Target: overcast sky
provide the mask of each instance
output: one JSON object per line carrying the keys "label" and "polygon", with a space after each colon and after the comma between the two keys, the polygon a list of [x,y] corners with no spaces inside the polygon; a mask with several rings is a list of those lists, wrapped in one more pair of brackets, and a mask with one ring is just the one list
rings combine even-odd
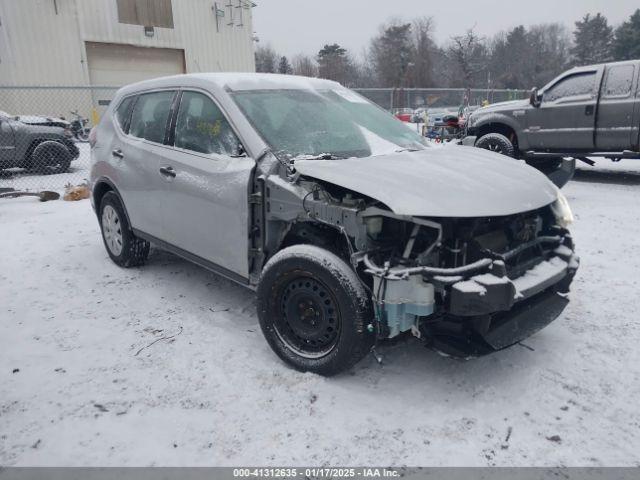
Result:
{"label": "overcast sky", "polygon": [[254,10],[254,29],[262,45],[270,44],[280,53],[290,56],[300,52],[315,55],[324,44],[336,42],[358,55],[377,32],[380,24],[390,17],[399,17],[409,20],[418,16],[432,16],[436,23],[436,38],[441,42],[474,26],[481,35],[489,36],[497,32],[520,24],[529,25],[546,22],[561,22],[573,29],[573,23],[586,13],[603,13],[614,26],[627,19],[640,5],[639,0],[381,0],[254,0],[258,5]]}

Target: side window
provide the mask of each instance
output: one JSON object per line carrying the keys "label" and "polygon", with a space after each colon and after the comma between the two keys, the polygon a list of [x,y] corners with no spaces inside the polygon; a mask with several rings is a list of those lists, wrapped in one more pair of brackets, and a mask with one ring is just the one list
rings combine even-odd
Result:
{"label": "side window", "polygon": [[206,95],[196,92],[185,91],[182,96],[176,123],[175,138],[175,147],[206,154],[236,155],[238,151],[239,141],[225,117],[215,103]]}
{"label": "side window", "polygon": [[122,130],[126,133],[128,126],[128,121],[130,117],[131,107],[136,97],[132,96],[124,99],[119,106],[116,111],[115,117],[118,124]]}
{"label": "side window", "polygon": [[604,97],[627,97],[631,94],[632,86],[635,70],[633,65],[621,65],[609,68],[607,73],[604,91]]}
{"label": "side window", "polygon": [[163,91],[140,95],[132,113],[129,134],[136,137],[141,138],[158,143],[163,143],[172,102],[176,92],[171,91]]}
{"label": "side window", "polygon": [[562,80],[544,93],[543,100],[545,102],[552,102],[563,98],[584,95],[591,95],[595,93],[595,86],[596,72],[587,72],[573,75]]}

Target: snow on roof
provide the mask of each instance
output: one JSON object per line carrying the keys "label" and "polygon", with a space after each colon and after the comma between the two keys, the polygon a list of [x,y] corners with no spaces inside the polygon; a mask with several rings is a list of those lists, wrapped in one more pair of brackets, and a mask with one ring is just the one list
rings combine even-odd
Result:
{"label": "snow on roof", "polygon": [[221,89],[228,89],[237,91],[248,90],[288,89],[303,90],[333,89],[341,87],[338,83],[333,81],[315,78],[289,75],[262,73],[196,73],[157,78],[140,82],[127,86],[123,90],[127,92],[155,88],[182,86],[204,86],[203,83],[207,83]]}

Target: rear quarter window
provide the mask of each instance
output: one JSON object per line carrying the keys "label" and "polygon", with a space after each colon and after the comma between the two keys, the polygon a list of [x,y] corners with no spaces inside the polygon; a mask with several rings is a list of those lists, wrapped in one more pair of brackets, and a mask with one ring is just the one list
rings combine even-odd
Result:
{"label": "rear quarter window", "polygon": [[129,125],[128,125],[130,117],[132,104],[134,103],[135,97],[131,96],[133,97],[128,97],[123,100],[118,107],[115,114],[115,118],[118,125],[124,132],[127,132]]}
{"label": "rear quarter window", "polygon": [[634,65],[622,65],[609,68],[606,77],[604,92],[604,97],[628,97],[631,93],[635,70]]}

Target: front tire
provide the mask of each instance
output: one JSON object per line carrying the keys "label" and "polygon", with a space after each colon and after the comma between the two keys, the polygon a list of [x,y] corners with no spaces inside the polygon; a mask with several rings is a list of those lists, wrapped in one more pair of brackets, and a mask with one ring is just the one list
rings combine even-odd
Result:
{"label": "front tire", "polygon": [[511,157],[515,157],[515,148],[512,142],[504,135],[497,133],[489,133],[478,139],[475,145],[476,147],[485,149],[504,155]]}
{"label": "front tire", "polygon": [[375,337],[368,327],[372,319],[372,308],[364,288],[353,269],[337,255],[319,247],[308,245],[295,245],[278,252],[265,267],[258,288],[257,306],[260,325],[267,342],[280,358],[295,369],[330,376],[348,369],[360,360],[371,350]]}
{"label": "front tire", "polygon": [[107,251],[113,262],[122,267],[127,268],[143,265],[146,261],[150,248],[150,243],[137,237],[133,233],[128,222],[123,206],[118,195],[113,192],[107,192],[103,197],[100,203],[99,218],[104,244]]}

